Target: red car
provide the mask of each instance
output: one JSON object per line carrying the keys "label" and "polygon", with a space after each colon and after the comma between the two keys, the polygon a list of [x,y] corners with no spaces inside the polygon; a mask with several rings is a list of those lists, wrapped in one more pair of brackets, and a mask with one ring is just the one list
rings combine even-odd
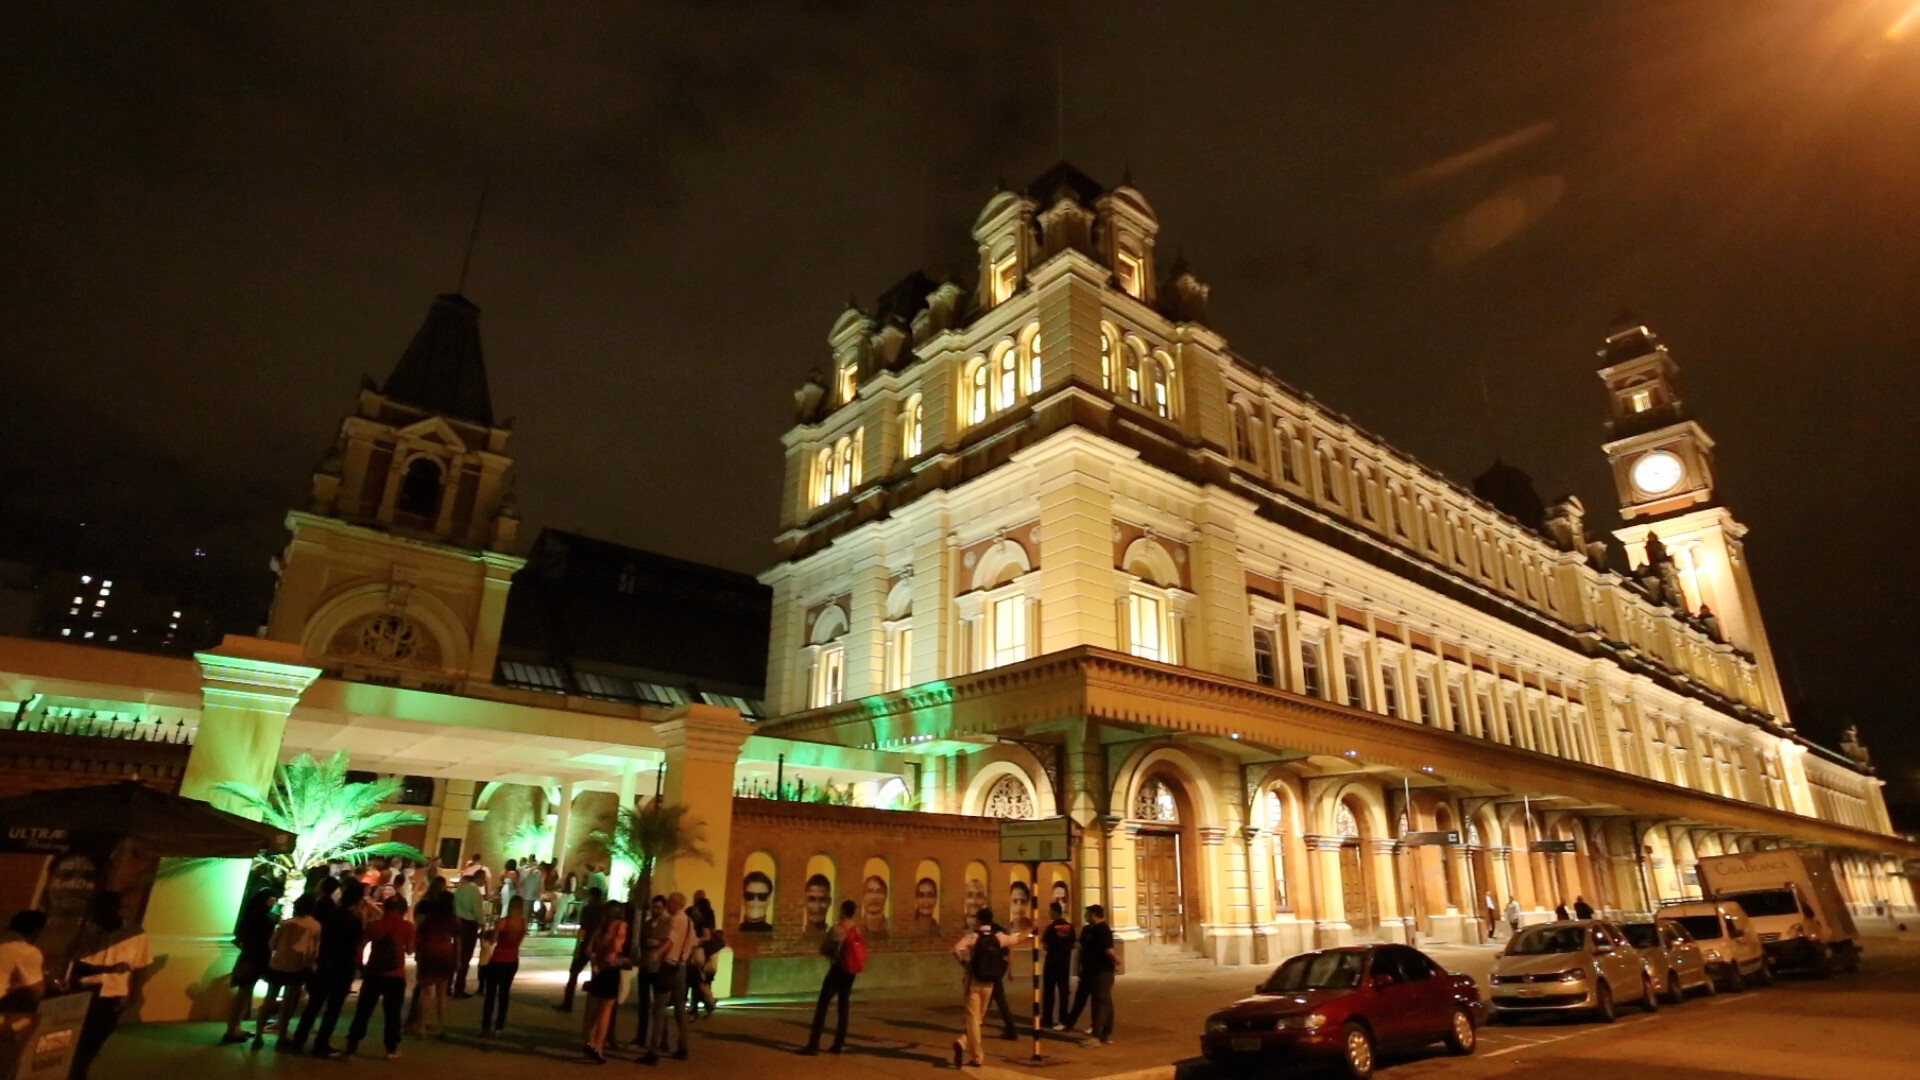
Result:
{"label": "red car", "polygon": [[1472,1054],[1487,1010],[1472,976],[1448,973],[1424,953],[1402,944],[1348,946],[1301,954],[1288,960],[1251,996],[1209,1016],[1201,1042],[1202,1054],[1222,1066],[1258,1066],[1331,1059],[1341,1065],[1345,1074],[1358,1080],[1372,1076],[1378,1051],[1408,1049],[1443,1041],[1455,1054]]}

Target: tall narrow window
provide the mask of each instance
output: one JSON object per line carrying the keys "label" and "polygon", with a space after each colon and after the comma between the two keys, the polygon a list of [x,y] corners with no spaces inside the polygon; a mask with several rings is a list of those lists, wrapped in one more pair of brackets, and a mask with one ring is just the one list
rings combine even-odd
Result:
{"label": "tall narrow window", "polygon": [[1233,449],[1235,458],[1242,461],[1252,461],[1254,456],[1251,433],[1251,421],[1247,408],[1237,402],[1232,409],[1232,427]]}
{"label": "tall narrow window", "polygon": [[998,363],[997,409],[1007,409],[1019,399],[1017,386],[1018,372],[1017,358],[1014,349],[1008,348],[1001,353]]}
{"label": "tall narrow window", "polygon": [[1416,683],[1418,706],[1418,717],[1421,724],[1428,726],[1437,726],[1431,680],[1425,677],[1419,677]]}
{"label": "tall narrow window", "polygon": [[1364,671],[1359,655],[1348,654],[1343,657],[1347,700],[1346,703],[1357,708],[1368,708]]}
{"label": "tall narrow window", "polygon": [[841,365],[838,371],[838,396],[841,404],[853,402],[857,394],[857,378],[858,368],[855,362]]}
{"label": "tall narrow window", "polygon": [[1302,643],[1302,679],[1301,694],[1312,697],[1323,697],[1320,657],[1320,648],[1316,643]]}
{"label": "tall narrow window", "polygon": [[1158,599],[1135,594],[1128,597],[1130,642],[1130,652],[1134,655],[1150,659],[1164,661],[1169,660],[1164,647],[1164,638],[1161,621],[1161,603]]}
{"label": "tall narrow window", "polygon": [[1484,694],[1476,695],[1476,702],[1480,719],[1480,729],[1478,733],[1483,739],[1495,739],[1497,723],[1489,697]]}
{"label": "tall narrow window", "polygon": [[1264,630],[1255,630],[1253,637],[1254,663],[1256,680],[1260,685],[1275,686],[1275,653],[1272,635]]}
{"label": "tall narrow window", "polygon": [[984,422],[989,414],[989,375],[984,361],[976,360],[968,372],[968,423],[973,424]]}
{"label": "tall narrow window", "polygon": [[995,667],[1020,661],[1026,659],[1026,606],[1024,596],[1012,596],[993,602],[993,613],[991,653]]}
{"label": "tall narrow window", "polygon": [[816,506],[824,505],[833,499],[833,478],[835,470],[834,465],[836,457],[834,448],[829,446],[821,449],[816,456],[812,479],[813,501]]}
{"label": "tall narrow window", "polygon": [[1126,384],[1129,401],[1133,404],[1138,405],[1142,402],[1140,373],[1137,364],[1129,363],[1126,369]]}
{"label": "tall narrow window", "polygon": [[1402,718],[1397,671],[1389,664],[1383,664],[1381,670],[1381,680],[1383,696],[1383,711],[1388,715],[1395,718]]}
{"label": "tall narrow window", "polygon": [[1339,502],[1339,493],[1336,486],[1333,456],[1330,452],[1323,452],[1320,456],[1321,488],[1321,496],[1324,501],[1333,502]]}
{"label": "tall narrow window", "polygon": [[994,303],[997,304],[1005,301],[1013,295],[1018,285],[1018,265],[1016,253],[1010,253],[995,261],[993,265]]}
{"label": "tall narrow window", "polygon": [[1151,380],[1152,403],[1155,413],[1162,418],[1170,417],[1171,405],[1169,390],[1169,372],[1167,363],[1163,360],[1156,358],[1149,361]]}
{"label": "tall narrow window", "polygon": [[1266,794],[1267,823],[1272,870],[1274,905],[1276,912],[1291,910],[1288,891],[1286,864],[1286,836],[1283,800],[1277,791],[1269,790]]}
{"label": "tall narrow window", "polygon": [[1042,385],[1043,367],[1043,339],[1036,326],[1028,340],[1028,362],[1027,389],[1029,394],[1036,393]]}
{"label": "tall narrow window", "polygon": [[1279,463],[1280,478],[1286,483],[1298,483],[1297,472],[1294,455],[1294,444],[1286,424],[1275,424],[1276,452]]}
{"label": "tall narrow window", "polygon": [[443,474],[439,464],[430,457],[417,456],[408,465],[403,476],[395,507],[398,512],[428,519],[437,518],[440,504]]}
{"label": "tall narrow window", "polygon": [[913,643],[914,633],[911,625],[900,629],[897,634],[896,641],[897,670],[896,681],[897,688],[915,685],[913,666]]}
{"label": "tall narrow window", "polygon": [[844,691],[844,647],[837,644],[822,649],[817,655],[810,706],[816,708],[837,704],[842,700]]}
{"label": "tall narrow window", "polygon": [[1122,251],[1116,254],[1116,277],[1122,290],[1137,298],[1141,298],[1141,262],[1139,258],[1130,253]]}
{"label": "tall narrow window", "polygon": [[1353,475],[1353,484],[1354,500],[1363,520],[1371,522],[1375,519],[1372,503],[1372,486],[1368,472],[1364,469],[1356,469]]}
{"label": "tall narrow window", "polygon": [[1471,733],[1473,729],[1463,693],[1458,685],[1449,685],[1447,694],[1454,730],[1465,733]]}
{"label": "tall narrow window", "polygon": [[910,458],[916,457],[923,452],[924,407],[921,395],[915,394],[910,397],[902,408],[900,421],[901,433],[902,458]]}
{"label": "tall narrow window", "polygon": [[1114,387],[1112,375],[1114,358],[1113,353],[1114,349],[1111,338],[1106,334],[1102,333],[1100,339],[1101,384],[1103,389],[1110,390]]}

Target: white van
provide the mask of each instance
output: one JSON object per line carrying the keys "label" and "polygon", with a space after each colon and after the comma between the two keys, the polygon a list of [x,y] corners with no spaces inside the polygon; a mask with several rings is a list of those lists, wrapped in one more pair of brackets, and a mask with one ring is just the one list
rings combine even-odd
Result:
{"label": "white van", "polygon": [[1748,916],[1737,902],[1687,901],[1663,904],[1655,915],[1656,922],[1670,922],[1679,925],[1699,946],[1709,975],[1720,987],[1736,993],[1744,990],[1750,980],[1759,985],[1770,985],[1771,977],[1760,938],[1752,928]]}
{"label": "white van", "polygon": [[1825,853],[1812,848],[1782,848],[1773,850],[1705,857],[1699,861],[1699,878],[1708,900],[1737,902],[1746,914],[1773,968],[1803,967],[1824,978],[1837,966],[1849,972],[1857,969],[1859,954],[1852,916],[1841,895]]}

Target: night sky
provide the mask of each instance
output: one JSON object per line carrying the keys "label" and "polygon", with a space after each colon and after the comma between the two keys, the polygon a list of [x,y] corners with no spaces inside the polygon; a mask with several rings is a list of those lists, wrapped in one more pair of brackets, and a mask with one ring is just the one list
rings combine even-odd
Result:
{"label": "night sky", "polygon": [[1831,745],[1850,716],[1901,799],[1912,802],[1920,739],[1907,666],[1920,648],[1914,405],[1920,401],[1920,17],[1912,0],[1479,3],[960,4],[467,5],[23,5],[0,40],[6,163],[0,170],[0,526],[17,548],[85,519],[100,557],[199,564],[243,630],[263,612],[282,526],[365,373],[384,378],[437,292],[453,289],[481,187],[492,187],[466,293],[480,306],[496,411],[513,418],[526,537],[546,524],[752,572],[769,562],[792,389],[826,357],[825,331],[851,296],[865,303],[916,266],[971,280],[970,224],[1000,179],[1021,185],[1063,154],[1108,185],[1128,171],[1160,213],[1162,266],[1182,252],[1213,289],[1213,321],[1238,351],[1456,479],[1469,480],[1498,454],[1533,474],[1543,495],[1580,494],[1597,529],[1614,525],[1594,349],[1623,305],[1661,334],[1683,367],[1683,392],[1714,439],[1723,498],[1744,523],[1770,631],[1802,728]]}

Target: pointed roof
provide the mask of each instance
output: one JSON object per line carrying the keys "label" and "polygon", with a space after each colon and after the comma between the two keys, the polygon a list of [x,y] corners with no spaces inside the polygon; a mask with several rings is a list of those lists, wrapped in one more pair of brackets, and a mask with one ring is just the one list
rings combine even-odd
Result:
{"label": "pointed roof", "polygon": [[444,294],[436,297],[421,327],[380,390],[384,396],[424,410],[492,426],[494,421],[480,341],[477,306],[460,294]]}
{"label": "pointed roof", "polygon": [[1091,178],[1067,161],[1061,160],[1027,185],[1026,195],[1045,209],[1063,197],[1069,198],[1091,209],[1106,190],[1101,184]]}

